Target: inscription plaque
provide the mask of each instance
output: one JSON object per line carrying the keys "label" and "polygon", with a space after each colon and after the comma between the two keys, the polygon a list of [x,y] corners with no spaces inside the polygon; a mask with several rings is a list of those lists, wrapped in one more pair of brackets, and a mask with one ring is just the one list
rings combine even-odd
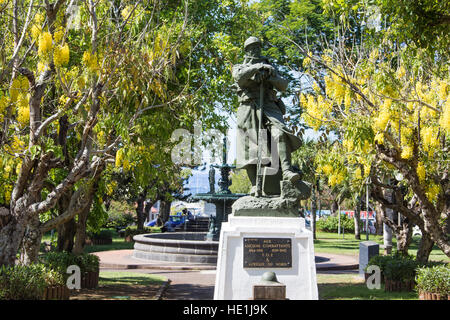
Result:
{"label": "inscription plaque", "polygon": [[243,264],[244,268],[292,268],[292,244],[291,239],[287,238],[243,238]]}

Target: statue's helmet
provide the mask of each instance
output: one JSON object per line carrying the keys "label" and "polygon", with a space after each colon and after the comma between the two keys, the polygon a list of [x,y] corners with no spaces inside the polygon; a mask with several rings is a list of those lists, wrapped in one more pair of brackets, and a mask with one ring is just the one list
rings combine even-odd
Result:
{"label": "statue's helmet", "polygon": [[245,49],[249,46],[256,43],[260,45],[260,46],[262,45],[260,39],[256,37],[252,36],[250,37],[245,41],[244,45],[244,49]]}

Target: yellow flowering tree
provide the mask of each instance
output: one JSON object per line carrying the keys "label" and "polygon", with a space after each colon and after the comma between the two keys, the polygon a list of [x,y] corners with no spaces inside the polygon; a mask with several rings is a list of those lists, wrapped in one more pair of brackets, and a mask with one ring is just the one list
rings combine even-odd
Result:
{"label": "yellow flowering tree", "polygon": [[115,158],[116,151],[135,143],[141,133],[135,127],[148,116],[159,125],[159,130],[169,130],[177,125],[176,121],[157,121],[159,109],[165,109],[170,114],[194,111],[196,107],[189,103],[188,93],[175,75],[176,68],[181,68],[180,61],[190,54],[189,27],[183,5],[165,11],[172,19],[153,20],[154,15],[163,15],[163,10],[146,1],[130,2],[118,2],[118,12],[131,4],[140,18],[111,17],[111,3],[104,1],[90,1],[79,3],[75,9],[69,6],[72,2],[59,0],[36,6],[36,1],[7,2],[0,16],[3,39],[12,44],[1,50],[0,107],[2,122],[0,161],[1,171],[0,205],[4,208],[0,220],[0,265],[13,265],[20,245],[25,264],[36,260],[42,234],[72,220],[77,214],[81,232],[91,205],[97,209],[103,200],[97,194],[107,189],[101,181],[103,171]]}
{"label": "yellow flowering tree", "polygon": [[[333,159],[321,167],[322,173],[327,175],[330,185],[338,185],[348,178],[371,184],[371,196],[385,208],[396,210],[409,220],[409,229],[416,223],[422,230],[423,250],[418,255],[418,259],[426,260],[434,242],[450,257],[450,242],[447,235],[446,225],[449,219],[448,196],[449,185],[448,166],[450,86],[450,79],[445,64],[438,59],[434,61],[424,54],[421,59],[412,57],[409,53],[411,46],[395,44],[387,36],[385,41],[374,46],[372,42],[345,44],[339,42],[319,55],[310,53],[301,45],[295,42],[296,48],[310,60],[304,71],[312,74],[316,82],[315,89],[301,95],[299,100],[304,112],[302,118],[311,128],[331,130],[338,134],[343,164]],[[339,30],[340,37],[344,38],[352,33],[342,25]],[[385,195],[390,192],[397,201]],[[424,52],[417,48],[414,52]]]}
{"label": "yellow flowering tree", "polygon": [[[211,52],[219,52],[212,40],[219,24],[238,18],[214,1],[193,2],[185,1],[168,4],[162,1],[93,1],[77,2],[60,0],[46,1],[37,5],[35,0],[7,1],[0,6],[0,28],[3,34],[0,55],[0,117],[3,129],[0,133],[0,209],[0,265],[14,265],[19,246],[26,263],[36,260],[42,233],[58,227],[62,238],[66,226],[76,223],[76,233],[80,232],[65,250],[73,246],[79,252],[87,225],[98,226],[88,215],[102,219],[103,197],[113,189],[104,173],[114,169],[133,172],[137,184],[144,184],[147,178],[157,175],[159,166],[171,167],[168,138],[175,128],[192,129],[195,119],[202,119],[205,126],[214,127],[219,124],[224,127],[221,117],[214,113],[216,105],[210,102],[223,94],[224,83],[212,83],[211,79],[215,73],[227,74],[225,65],[212,66]],[[162,179],[170,181],[174,174],[166,169]],[[232,99],[224,100],[224,106],[229,108]],[[229,5],[242,6],[239,1],[231,1]],[[209,10],[219,10],[212,17]],[[155,150],[146,150],[154,144]]]}

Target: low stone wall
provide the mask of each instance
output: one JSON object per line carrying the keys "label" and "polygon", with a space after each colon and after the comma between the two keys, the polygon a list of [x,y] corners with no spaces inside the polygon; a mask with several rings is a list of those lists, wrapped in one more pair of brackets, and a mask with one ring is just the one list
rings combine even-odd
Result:
{"label": "low stone wall", "polygon": [[218,241],[205,241],[206,233],[190,232],[175,232],[177,233],[146,234],[133,236],[135,242],[134,247],[133,257],[146,260],[189,263],[208,264],[217,264]]}

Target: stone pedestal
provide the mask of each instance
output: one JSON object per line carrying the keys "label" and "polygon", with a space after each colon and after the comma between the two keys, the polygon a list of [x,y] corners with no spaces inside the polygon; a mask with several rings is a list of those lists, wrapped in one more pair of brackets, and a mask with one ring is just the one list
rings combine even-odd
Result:
{"label": "stone pedestal", "polygon": [[318,300],[318,295],[314,255],[313,238],[311,231],[306,229],[304,219],[295,217],[245,216],[237,216],[233,214],[229,216],[228,222],[222,224],[219,246],[214,299],[219,300],[248,300],[253,298],[253,288],[260,283],[261,277],[267,271],[275,272],[279,282],[286,285],[286,298],[292,300]]}
{"label": "stone pedestal", "polygon": [[362,275],[366,272],[364,270],[368,263],[371,257],[376,256],[374,255],[379,255],[379,244],[375,242],[371,241],[362,241],[364,242],[360,242],[359,255],[359,274]]}

